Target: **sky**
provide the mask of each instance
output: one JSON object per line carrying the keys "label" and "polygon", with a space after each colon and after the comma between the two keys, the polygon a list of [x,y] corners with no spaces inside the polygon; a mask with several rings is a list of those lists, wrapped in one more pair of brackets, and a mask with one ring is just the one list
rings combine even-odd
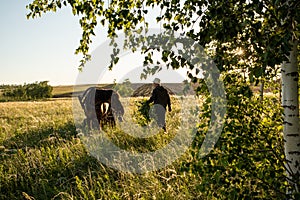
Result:
{"label": "sky", "polygon": [[[52,85],[73,85],[78,82],[78,76],[82,76],[78,70],[79,62],[82,55],[75,55],[75,51],[79,44],[81,37],[81,28],[79,24],[79,18],[73,15],[70,7],[64,7],[55,13],[47,13],[40,17],[33,19],[27,19],[25,15],[29,12],[25,6],[30,3],[30,0],[2,0],[0,4],[0,13],[1,17],[0,22],[0,61],[0,84],[17,84],[32,83],[38,81],[48,81]],[[124,80],[129,73],[132,77],[133,72],[137,72],[137,69],[141,69],[142,63],[141,55],[135,54],[126,55],[120,58],[120,63],[113,72],[110,72],[102,66],[98,66],[100,71],[95,74],[103,74],[97,79],[98,83],[112,82],[115,78],[117,80]],[[96,31],[96,37],[93,37],[93,43],[90,47],[92,56],[99,50],[108,39],[106,37],[106,30],[99,26]],[[167,82],[182,81],[182,75],[178,76],[178,72],[168,71],[163,70],[158,77],[174,77]],[[159,28],[156,23],[150,23],[150,27]],[[125,64],[127,70],[120,70],[123,69]],[[151,78],[145,82],[149,82]]]}
{"label": "sky", "polygon": [[[77,66],[79,65],[80,55],[73,54],[79,43],[81,34],[81,30],[78,22],[78,18],[73,16],[70,8],[64,8],[54,13],[49,13],[39,18],[27,20],[26,15],[27,14],[26,5],[31,1],[17,0],[3,0],[0,4],[0,16],[1,14],[0,24],[1,28],[0,33],[0,60],[1,58],[0,67],[1,71],[0,76],[0,84],[21,84],[47,80],[53,85],[60,85],[73,84],[78,73]],[[99,33],[98,40],[101,40],[101,36]]]}

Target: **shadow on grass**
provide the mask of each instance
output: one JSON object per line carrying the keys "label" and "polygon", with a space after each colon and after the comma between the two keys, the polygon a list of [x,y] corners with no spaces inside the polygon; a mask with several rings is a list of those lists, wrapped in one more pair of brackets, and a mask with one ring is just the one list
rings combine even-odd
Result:
{"label": "shadow on grass", "polygon": [[15,149],[32,148],[36,148],[51,144],[63,140],[69,140],[76,136],[76,128],[73,122],[72,123],[71,121],[61,126],[53,127],[38,128],[34,130],[32,130],[28,132],[27,131],[20,133],[9,139],[4,141],[3,144],[7,149]]}
{"label": "shadow on grass", "polygon": [[[95,158],[89,155],[81,143],[76,142],[76,127],[71,121],[61,126],[48,127],[21,133],[3,142],[6,148],[22,149],[21,151],[17,151],[15,155],[9,156],[2,156],[0,159],[3,175],[0,174],[0,199],[72,199],[75,197],[79,199],[89,199],[93,197],[89,195],[90,191],[95,192],[95,197],[99,199],[109,199],[109,194],[105,194],[108,191],[118,192],[121,187],[114,183],[120,181],[120,177],[125,177],[116,170],[110,168],[102,164]],[[131,137],[123,146],[140,148],[147,141],[143,139],[138,142]],[[49,148],[49,150],[40,150],[45,153],[40,156],[40,153],[35,154],[35,149]],[[148,141],[150,147],[154,141]],[[124,136],[119,138],[121,143]],[[139,143],[134,147],[133,143]],[[62,143],[69,143],[63,146]],[[71,149],[65,150],[67,148]]]}
{"label": "shadow on grass", "polygon": [[[82,184],[88,184],[92,187],[94,183],[92,179],[99,179],[99,177],[107,176],[109,180],[117,180],[117,176],[118,172],[102,165],[98,160],[87,153],[84,147],[76,138],[76,127],[71,121],[60,126],[48,127],[21,133],[3,142],[6,149],[16,149],[17,151],[11,155],[0,155],[0,174],[0,199],[70,199],[66,196],[82,196],[80,185],[80,181],[88,181]],[[96,183],[104,186],[106,181],[101,179]],[[41,157],[39,153],[35,154],[35,150],[45,149],[37,152],[42,152]]]}
{"label": "shadow on grass", "polygon": [[[107,180],[98,177],[107,177],[111,183],[117,180],[117,172],[103,166],[94,158],[86,154],[79,154],[76,159],[64,164],[57,161],[53,163],[50,169],[48,165],[46,170],[42,166],[36,167],[29,171],[20,169],[17,162],[18,171],[13,175],[14,177],[7,180],[0,180],[1,185],[0,190],[0,199],[34,199],[38,200],[51,199],[74,199],[71,197],[80,197],[84,196],[82,191],[87,192],[93,187],[99,187],[107,185]],[[112,183],[109,187],[116,187]],[[32,198],[26,198],[27,195]],[[83,190],[82,185],[85,185]]]}
{"label": "shadow on grass", "polygon": [[109,136],[110,140],[120,148],[126,150],[141,153],[153,152],[166,146],[172,138],[173,140],[173,134],[168,134],[161,131],[155,135],[151,136],[147,138],[140,138],[132,136],[123,132],[124,131],[120,131],[112,135]]}

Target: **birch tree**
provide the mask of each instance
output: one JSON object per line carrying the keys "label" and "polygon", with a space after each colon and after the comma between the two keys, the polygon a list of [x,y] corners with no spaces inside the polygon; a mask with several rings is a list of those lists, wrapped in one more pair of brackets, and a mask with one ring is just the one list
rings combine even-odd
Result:
{"label": "birch tree", "polygon": [[282,78],[282,104],[284,111],[283,131],[284,137],[284,148],[286,159],[286,171],[288,180],[291,188],[286,191],[293,196],[293,192],[299,194],[300,181],[300,135],[299,112],[299,96],[298,92],[299,84],[298,86],[299,80],[298,81],[299,73],[299,64],[297,59],[298,53],[299,29],[296,27],[299,27],[299,15],[295,14],[299,12],[299,1],[287,1],[283,2],[282,10],[279,9],[278,15],[283,17],[277,21],[280,21],[281,25],[286,27],[286,31],[290,34],[289,41],[290,42],[289,51],[286,55],[288,59],[287,61],[283,61],[281,70]]}
{"label": "birch tree", "polygon": [[286,158],[286,167],[288,179],[292,188],[291,190],[287,191],[288,193],[299,192],[299,178],[300,172],[299,168],[300,156],[300,151],[299,147],[300,141],[299,133],[300,135],[299,118],[299,111],[298,76],[297,50],[297,42],[293,42],[293,47],[290,53],[289,61],[282,64],[282,105],[284,109],[284,127],[283,131],[284,135],[284,147]]}

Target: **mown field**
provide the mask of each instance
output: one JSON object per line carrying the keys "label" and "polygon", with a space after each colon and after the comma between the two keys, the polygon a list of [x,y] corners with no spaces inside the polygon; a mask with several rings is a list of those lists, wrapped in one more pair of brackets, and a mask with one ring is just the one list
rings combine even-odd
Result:
{"label": "mown field", "polygon": [[[209,107],[204,106],[198,124],[198,132],[194,142],[186,153],[170,165],[157,171],[140,174],[119,171],[104,165],[89,153],[77,134],[73,119],[71,98],[60,99],[32,102],[10,102],[0,103],[0,199],[39,199],[43,200],[50,199],[283,199],[285,183],[284,174],[284,169],[280,160],[282,156],[280,148],[282,141],[280,134],[280,120],[273,120],[282,116],[270,112],[270,105],[274,105],[274,99],[266,101],[266,108],[263,112],[261,107],[244,102],[228,106],[228,112],[223,133],[215,149],[206,157],[199,159],[197,154],[207,130],[210,114]],[[176,127],[178,108],[174,105],[172,113],[168,113],[168,134],[161,133],[148,139],[137,139],[117,131],[110,135],[111,139],[122,148],[138,152],[152,151],[163,147],[173,138]],[[253,113],[255,117],[249,120]],[[237,108],[241,112],[236,112]]]}

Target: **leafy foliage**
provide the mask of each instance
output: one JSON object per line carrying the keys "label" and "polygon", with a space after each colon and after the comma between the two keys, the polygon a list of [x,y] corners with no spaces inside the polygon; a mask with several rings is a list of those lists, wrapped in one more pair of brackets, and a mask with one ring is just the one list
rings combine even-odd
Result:
{"label": "leafy foliage", "polygon": [[144,126],[145,126],[151,121],[150,116],[150,105],[151,104],[147,103],[147,99],[142,99],[135,102],[135,106],[137,110],[134,112],[133,116],[139,125]]}
{"label": "leafy foliage", "polygon": [[[44,1],[34,0],[26,7],[29,11],[27,17],[32,18],[39,16],[46,12],[52,11],[56,11],[64,6],[71,6],[74,15],[80,16],[80,24],[83,31],[79,46],[75,53],[82,53],[83,57],[80,67],[83,68],[85,62],[91,58],[88,53],[91,40],[91,36],[95,35],[94,31],[99,22],[102,25],[108,27],[108,37],[113,38],[117,35],[116,32],[122,30],[127,34],[127,39],[125,43],[142,43],[145,41],[133,35],[133,33],[141,34],[143,30],[147,32],[148,26],[146,15],[151,8],[156,7],[161,9],[160,15],[156,17],[157,22],[161,23],[164,29],[174,30],[182,31],[183,35],[190,37],[205,48],[214,49],[213,56],[220,70],[231,70],[236,67],[243,70],[248,69],[252,81],[264,75],[270,77],[274,75],[273,71],[276,64],[280,64],[287,56],[291,47],[289,43],[293,36],[299,38],[299,17],[298,10],[300,5],[297,0],[290,0],[288,3],[280,1],[239,1],[235,0],[225,1],[193,1],[189,0],[181,1],[158,1],[154,0],[142,1],[138,0],[130,1],[123,0],[117,1],[111,1],[107,4],[102,1],[90,1],[86,0],[78,1],[68,0]],[[162,57],[164,61],[169,57],[172,61],[172,67],[179,67],[175,63],[180,64],[179,59],[174,59],[173,55],[162,51]],[[118,52],[120,47],[116,47],[112,57],[112,65],[118,62]],[[146,54],[146,59],[151,60],[150,46],[144,46],[142,51]],[[127,44],[134,52],[137,46]],[[242,53],[236,53],[241,50]]]}
{"label": "leafy foliage", "polygon": [[[193,171],[201,176],[202,182],[199,186],[199,191],[210,199],[285,199],[285,189],[287,185],[285,171],[285,164],[283,147],[282,126],[282,117],[280,103],[275,96],[266,97],[264,101],[260,102],[258,96],[248,94],[243,92],[248,85],[240,83],[234,87],[227,87],[228,99],[227,116],[225,120],[225,124],[222,135],[212,152],[200,161],[195,160],[194,163],[185,163],[184,169]],[[194,144],[194,150],[191,154],[196,156],[202,144],[203,139],[207,133],[207,124],[211,115],[210,102],[210,98],[206,98],[206,106],[199,122],[199,134]]]}

